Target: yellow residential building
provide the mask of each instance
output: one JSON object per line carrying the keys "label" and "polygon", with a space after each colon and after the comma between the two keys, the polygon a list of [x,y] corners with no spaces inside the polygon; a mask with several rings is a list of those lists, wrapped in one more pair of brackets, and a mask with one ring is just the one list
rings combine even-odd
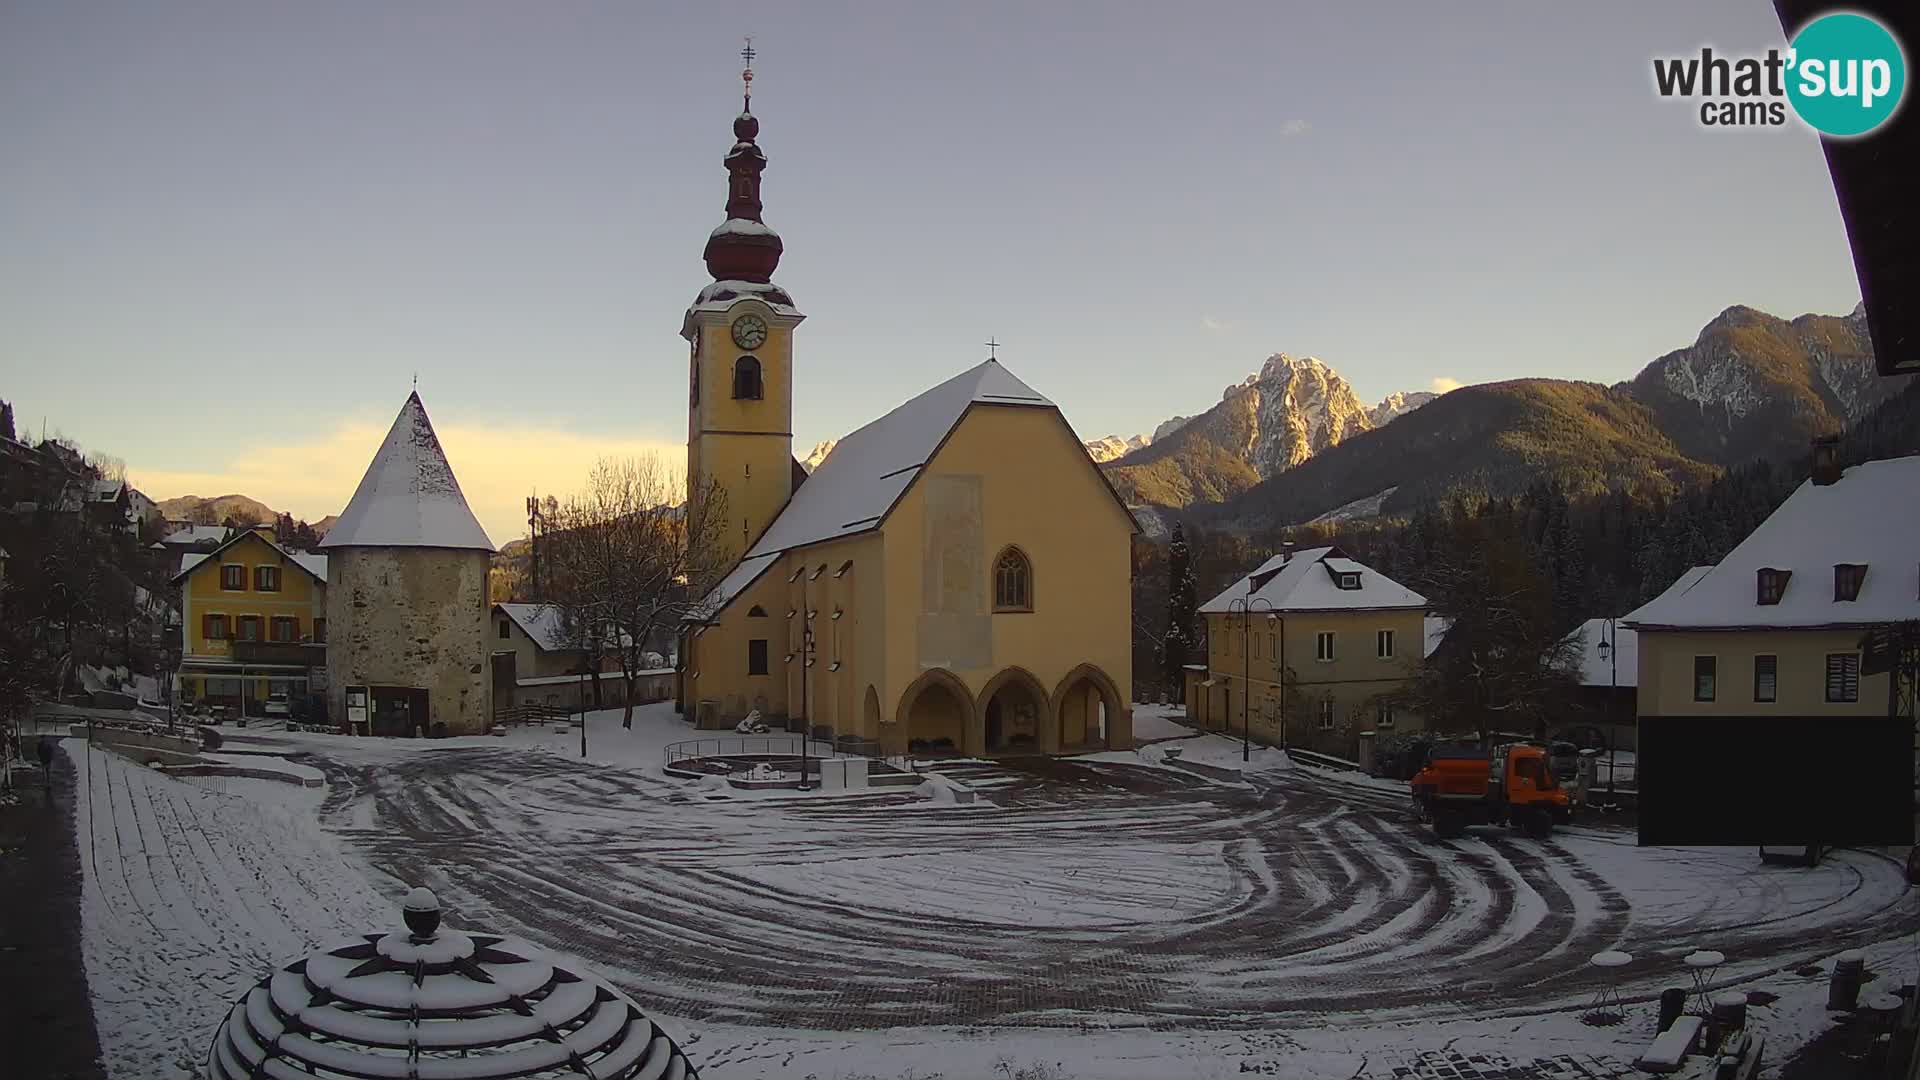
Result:
{"label": "yellow residential building", "polygon": [[1642,727],[1679,717],[1769,717],[1888,716],[1890,675],[1863,671],[1862,638],[1869,632],[1920,618],[1920,561],[1913,538],[1920,525],[1920,456],[1876,461],[1840,470],[1829,444],[1817,449],[1814,475],[1717,565],[1693,569],[1665,592],[1620,621],[1638,634],[1638,719]]}
{"label": "yellow residential building", "polygon": [[1131,548],[1135,522],[1053,402],[989,359],[928,390],[845,438],[810,476],[792,458],[793,339],[804,316],[771,277],[783,245],[761,218],[758,120],[744,112],[735,122],[726,220],[709,238],[705,259],[713,279],[686,313],[681,332],[690,345],[689,475],[697,493],[710,482],[724,493],[728,537],[742,557],[682,634],[680,692],[681,706],[704,728],[730,727],[749,711],[893,753],[1020,753],[1131,746]]}
{"label": "yellow residential building", "polygon": [[1374,737],[1424,729],[1424,721],[1405,704],[1404,695],[1427,651],[1426,598],[1329,546],[1276,555],[1199,608],[1207,629],[1207,663],[1188,667],[1188,718],[1204,729],[1247,735],[1255,742],[1302,748],[1365,763]]}
{"label": "yellow residential building", "polygon": [[254,716],[261,714],[270,695],[286,694],[292,703],[324,687],[327,559],[322,555],[287,551],[275,541],[270,527],[238,531],[211,552],[186,554],[173,583],[180,591],[182,639],[178,679],[178,700],[224,705]]}

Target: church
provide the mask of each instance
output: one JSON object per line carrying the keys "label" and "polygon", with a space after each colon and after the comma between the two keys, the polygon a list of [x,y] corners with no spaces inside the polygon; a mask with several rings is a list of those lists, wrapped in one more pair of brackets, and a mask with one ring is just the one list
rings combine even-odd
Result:
{"label": "church", "polygon": [[1131,547],[1137,524],[1055,404],[992,358],[960,372],[845,437],[809,475],[792,455],[795,343],[804,315],[773,278],[784,248],[778,234],[763,221],[759,122],[752,112],[748,95],[724,161],[729,180],[725,221],[711,233],[703,256],[712,279],[685,313],[681,333],[690,345],[688,459],[689,492],[712,491],[738,558],[680,635],[679,706],[700,728],[730,728],[753,709],[774,724],[890,754],[1045,754],[1131,747]]}

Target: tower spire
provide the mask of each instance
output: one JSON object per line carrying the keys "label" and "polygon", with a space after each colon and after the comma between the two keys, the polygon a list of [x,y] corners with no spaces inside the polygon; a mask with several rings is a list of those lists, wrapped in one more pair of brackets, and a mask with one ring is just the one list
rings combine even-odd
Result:
{"label": "tower spire", "polygon": [[752,63],[757,54],[752,45],[752,37],[747,35],[741,55],[745,64],[741,75],[743,82],[743,114],[751,114],[751,88],[754,75],[752,68]]}
{"label": "tower spire", "polygon": [[743,85],[743,110],[732,123],[736,142],[723,160],[730,180],[725,210],[727,219],[711,234],[705,250],[707,268],[716,281],[770,282],[784,248],[778,234],[764,224],[761,196],[761,175],[768,161],[756,142],[760,122],[751,114],[752,62],[758,55],[749,36],[740,54],[745,64],[741,73]]}

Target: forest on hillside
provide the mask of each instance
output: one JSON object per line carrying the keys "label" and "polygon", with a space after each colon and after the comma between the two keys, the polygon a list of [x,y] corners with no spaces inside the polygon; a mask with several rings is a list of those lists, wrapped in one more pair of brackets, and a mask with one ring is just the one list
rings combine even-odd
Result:
{"label": "forest on hillside", "polygon": [[[1752,531],[1810,474],[1811,448],[1791,461],[1758,459],[1668,497],[1620,491],[1598,496],[1573,494],[1556,482],[1538,481],[1516,496],[1494,497],[1461,487],[1403,517],[1239,532],[1198,522],[1182,523],[1196,603],[1201,604],[1291,541],[1297,549],[1334,543],[1365,564],[1428,596],[1440,616],[1473,600],[1456,594],[1461,552],[1473,552],[1482,563],[1510,566],[1525,579],[1514,585],[1542,598],[1541,630],[1564,635],[1588,618],[1623,615],[1664,590],[1691,567],[1717,562]],[[1143,541],[1136,544],[1134,568],[1135,678],[1142,694],[1175,689],[1178,666],[1163,643],[1186,641],[1193,658],[1204,656],[1204,626],[1172,617],[1168,543]],[[1840,449],[1843,465],[1920,453],[1920,383],[1889,399],[1842,435]],[[1836,528],[1867,527],[1866,523],[1836,523]]]}

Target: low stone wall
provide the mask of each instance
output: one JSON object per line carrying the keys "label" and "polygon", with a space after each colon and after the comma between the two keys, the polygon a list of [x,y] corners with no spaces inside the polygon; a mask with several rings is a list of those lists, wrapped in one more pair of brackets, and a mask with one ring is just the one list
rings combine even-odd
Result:
{"label": "low stone wall", "polygon": [[67,733],[72,737],[85,739],[90,737],[93,742],[113,747],[146,749],[192,756],[203,748],[198,738],[146,732],[96,725],[90,729],[85,725],[72,725]]}

